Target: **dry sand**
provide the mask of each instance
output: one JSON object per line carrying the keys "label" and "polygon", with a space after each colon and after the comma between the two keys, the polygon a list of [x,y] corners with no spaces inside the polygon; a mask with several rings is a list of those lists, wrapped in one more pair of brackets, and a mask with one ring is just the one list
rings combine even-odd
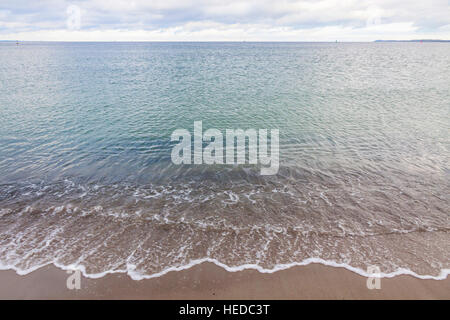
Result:
{"label": "dry sand", "polygon": [[329,267],[318,264],[295,267],[269,274],[263,274],[253,270],[229,272],[211,263],[204,263],[183,271],[170,272],[158,278],[136,281],[124,274],[111,274],[99,279],[81,278],[81,289],[67,290],[66,282],[69,274],[53,266],[47,266],[22,277],[11,270],[0,272],[0,299],[6,299],[450,299],[450,277],[444,280],[423,280],[405,275],[381,279],[381,289],[367,289],[366,278],[342,268]]}

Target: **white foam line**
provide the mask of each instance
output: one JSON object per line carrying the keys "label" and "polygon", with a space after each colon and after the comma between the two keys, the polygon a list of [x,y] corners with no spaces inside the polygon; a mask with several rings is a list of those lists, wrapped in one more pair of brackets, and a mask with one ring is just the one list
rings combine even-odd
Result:
{"label": "white foam line", "polygon": [[445,280],[450,273],[450,269],[441,269],[439,276],[424,275],[420,275],[408,269],[402,268],[390,273],[382,273],[373,274],[347,264],[319,258],[309,258],[302,261],[285,264],[279,264],[271,269],[267,269],[255,264],[247,264],[231,267],[215,259],[209,258],[195,259],[186,265],[175,267],[169,267],[157,273],[149,274],[141,274],[135,270],[135,265],[131,264],[127,264],[127,269],[109,270],[104,272],[91,274],[87,273],[84,265],[76,264],[66,265],[62,265],[56,262],[51,262],[30,268],[25,270],[12,266],[0,265],[0,270],[13,270],[20,275],[25,275],[37,270],[48,265],[53,265],[63,270],[80,270],[84,277],[94,279],[101,278],[109,274],[122,273],[126,273],[132,280],[140,280],[160,277],[170,272],[186,270],[203,263],[208,262],[212,263],[224,269],[229,272],[237,272],[245,270],[255,270],[261,273],[272,273],[298,266],[305,266],[314,263],[332,267],[343,268],[365,277],[369,277],[390,278],[401,275],[409,275],[420,279],[431,280]]}

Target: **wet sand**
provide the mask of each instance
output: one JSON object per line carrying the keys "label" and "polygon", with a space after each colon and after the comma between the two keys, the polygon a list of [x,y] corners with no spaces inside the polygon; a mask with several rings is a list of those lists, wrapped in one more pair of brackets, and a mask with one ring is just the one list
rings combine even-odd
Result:
{"label": "wet sand", "polygon": [[211,263],[204,263],[183,271],[170,272],[160,277],[137,281],[124,274],[111,274],[99,279],[90,279],[81,277],[81,288],[69,290],[65,284],[70,274],[53,266],[46,266],[27,275],[22,276],[11,270],[0,271],[0,299],[6,299],[450,299],[450,277],[444,280],[424,280],[406,275],[381,279],[381,289],[368,290],[366,278],[345,269],[325,266],[318,264],[295,267],[269,274],[264,274],[254,270],[247,270],[236,272],[229,272]]}

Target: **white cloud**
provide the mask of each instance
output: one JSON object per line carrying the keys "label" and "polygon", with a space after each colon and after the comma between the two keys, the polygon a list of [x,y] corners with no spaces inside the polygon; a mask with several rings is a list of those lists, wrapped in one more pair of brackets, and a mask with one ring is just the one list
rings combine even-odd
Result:
{"label": "white cloud", "polygon": [[[56,41],[60,40],[67,41],[187,41],[336,41],[371,41],[382,38],[397,39],[432,38],[437,36],[435,33],[417,34],[412,22],[374,25],[361,28],[357,28],[337,26],[330,26],[305,29],[295,29],[291,27],[261,25],[257,24],[221,24],[213,22],[193,22],[181,26],[152,30],[119,30],[115,29],[105,30],[92,30],[88,31],[80,30],[73,31],[65,30],[54,30],[36,31],[5,35],[5,39],[16,40],[14,39],[31,40]],[[446,30],[439,35],[449,39],[450,30]]]}
{"label": "white cloud", "polygon": [[[336,40],[369,41],[377,39],[449,38],[450,9],[449,0],[414,1],[398,0],[278,0],[230,0],[226,2],[215,0],[152,0],[148,1],[140,0],[102,0],[82,1],[50,0],[39,2],[20,0],[4,0],[0,5],[0,39],[43,40],[127,41],[162,40],[170,41],[178,40],[204,41],[208,40],[289,41],[332,41]],[[74,31],[66,30],[67,18],[66,10],[69,5],[78,5],[82,13],[80,30]]]}

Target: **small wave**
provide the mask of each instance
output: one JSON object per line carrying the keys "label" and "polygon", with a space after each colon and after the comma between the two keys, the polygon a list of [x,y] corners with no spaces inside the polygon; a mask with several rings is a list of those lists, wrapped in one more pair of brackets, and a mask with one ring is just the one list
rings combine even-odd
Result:
{"label": "small wave", "polygon": [[279,177],[267,180],[249,181],[233,180],[200,182],[188,180],[150,184],[137,184],[121,182],[116,184],[82,183],[67,179],[56,182],[0,186],[0,215],[2,219],[0,243],[0,269],[13,269],[20,274],[25,274],[51,263],[63,269],[81,268],[87,277],[100,277],[109,273],[125,273],[136,280],[160,276],[171,271],[183,270],[203,262],[212,262],[228,271],[251,269],[267,273],[312,263],[345,268],[364,276],[365,265],[379,265],[385,272],[382,277],[406,274],[425,279],[440,279],[448,276],[449,233],[447,199],[437,201],[430,197],[415,196],[406,198],[400,188],[379,189],[380,181],[347,178],[339,183],[311,176],[302,180]]}
{"label": "small wave", "polygon": [[272,273],[300,266],[306,266],[312,264],[320,264],[331,267],[339,268],[343,268],[364,277],[387,278],[392,278],[397,276],[406,275],[412,276],[419,279],[428,280],[446,280],[450,273],[450,269],[441,269],[437,276],[429,275],[422,275],[405,268],[400,268],[393,272],[387,273],[382,272],[378,273],[369,273],[364,270],[345,263],[341,263],[331,260],[326,260],[319,258],[308,258],[302,261],[284,264],[278,264],[271,268],[265,268],[257,264],[246,264],[235,266],[229,266],[215,259],[209,258],[203,258],[190,261],[188,264],[177,266],[170,266],[159,272],[150,274],[144,274],[137,271],[135,264],[128,264],[126,269],[109,270],[98,273],[88,273],[85,266],[81,264],[73,264],[65,265],[55,262],[51,262],[26,269],[19,269],[14,266],[0,265],[0,270],[13,270],[19,275],[26,275],[39,269],[49,265],[53,265],[58,268],[64,270],[78,270],[87,278],[96,279],[101,278],[109,274],[115,274],[119,273],[126,274],[132,279],[137,281],[161,277],[170,272],[176,272],[186,270],[203,263],[212,263],[221,268],[229,272],[237,272],[247,270],[255,270],[261,273]]}

